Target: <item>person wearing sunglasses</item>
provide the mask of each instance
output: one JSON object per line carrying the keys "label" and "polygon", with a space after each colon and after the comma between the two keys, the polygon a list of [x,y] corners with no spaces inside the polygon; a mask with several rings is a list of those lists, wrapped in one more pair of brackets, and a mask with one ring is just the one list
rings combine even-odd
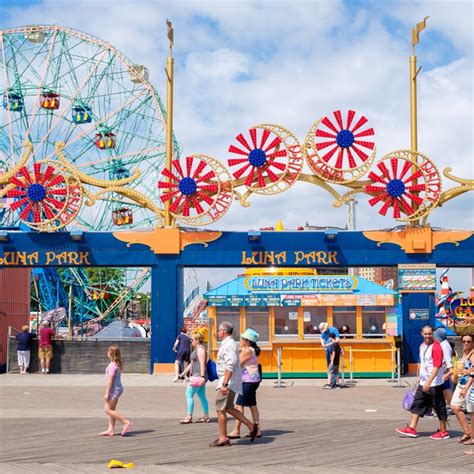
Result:
{"label": "person wearing sunglasses", "polygon": [[456,371],[459,377],[457,385],[451,403],[452,409],[455,414],[457,419],[463,430],[463,435],[460,437],[459,442],[472,444],[472,430],[468,423],[464,411],[465,408],[471,415],[474,410],[473,406],[468,395],[471,391],[472,379],[471,374],[474,374],[474,349],[473,336],[470,334],[466,334],[461,337],[461,341],[463,352],[456,365]]}

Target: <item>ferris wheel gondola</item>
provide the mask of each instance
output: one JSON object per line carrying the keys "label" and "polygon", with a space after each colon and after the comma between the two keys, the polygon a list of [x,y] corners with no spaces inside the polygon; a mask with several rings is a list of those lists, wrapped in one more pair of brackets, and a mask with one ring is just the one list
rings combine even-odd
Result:
{"label": "ferris wheel gondola", "polygon": [[[0,31],[0,67],[2,74],[0,85],[3,106],[0,106],[0,156],[4,158],[6,169],[13,169],[24,152],[24,142],[31,142],[32,150],[26,167],[31,170],[38,163],[59,161],[56,151],[57,142],[64,143],[62,150],[66,160],[71,167],[95,180],[110,181],[111,192],[101,192],[99,198],[83,200],[92,206],[81,206],[73,220],[64,223],[70,229],[76,227],[89,230],[106,230],[125,225],[150,227],[157,223],[157,213],[124,195],[119,194],[112,184],[121,180],[120,176],[133,176],[133,190],[152,202],[158,202],[159,194],[155,185],[165,152],[165,123],[162,104],[158,94],[148,81],[148,68],[135,64],[111,45],[99,39],[72,29],[55,25],[51,26],[28,26]],[[26,215],[16,196],[5,211],[4,222],[18,223]],[[50,206],[38,203],[32,206],[38,211],[30,221],[40,227],[51,219]],[[128,209],[134,219],[116,219],[117,210]],[[90,198],[96,191],[91,183],[83,184],[86,193]]]}

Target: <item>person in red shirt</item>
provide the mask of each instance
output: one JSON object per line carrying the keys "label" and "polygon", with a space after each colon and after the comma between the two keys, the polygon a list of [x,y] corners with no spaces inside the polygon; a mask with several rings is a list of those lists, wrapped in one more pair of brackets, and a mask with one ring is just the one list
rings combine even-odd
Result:
{"label": "person in red shirt", "polygon": [[415,438],[418,436],[416,429],[419,419],[434,409],[439,421],[439,430],[429,437],[435,441],[450,438],[447,428],[447,416],[446,405],[443,390],[443,351],[440,344],[433,339],[433,328],[427,325],[422,328],[422,334],[424,341],[420,347],[420,355],[419,372],[417,382],[417,388],[411,410],[411,417],[409,425],[404,428],[397,428],[396,430],[400,435]]}
{"label": "person in red shirt", "polygon": [[55,335],[55,331],[51,328],[49,321],[43,321],[41,329],[39,331],[39,355],[42,373],[44,374],[48,374],[50,370],[50,364],[53,357],[53,352],[52,339]]}

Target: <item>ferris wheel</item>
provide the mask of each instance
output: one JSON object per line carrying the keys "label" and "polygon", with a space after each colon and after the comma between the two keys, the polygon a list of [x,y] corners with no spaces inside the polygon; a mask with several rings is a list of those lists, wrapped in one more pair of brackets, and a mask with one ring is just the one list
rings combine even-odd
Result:
{"label": "ferris wheel", "polygon": [[[62,227],[95,230],[117,229],[124,226],[150,227],[156,224],[157,214],[130,197],[132,193],[151,203],[160,202],[156,185],[165,155],[165,128],[164,109],[157,93],[148,81],[148,71],[145,66],[134,64],[110,44],[81,32],[59,26],[27,26],[0,31],[0,101],[0,176],[22,163],[16,174],[0,186],[1,226],[23,223],[39,230],[55,230]],[[117,186],[125,182],[130,190],[119,194]],[[62,143],[62,159],[57,152],[57,143]],[[26,153],[29,159],[21,162]]]}

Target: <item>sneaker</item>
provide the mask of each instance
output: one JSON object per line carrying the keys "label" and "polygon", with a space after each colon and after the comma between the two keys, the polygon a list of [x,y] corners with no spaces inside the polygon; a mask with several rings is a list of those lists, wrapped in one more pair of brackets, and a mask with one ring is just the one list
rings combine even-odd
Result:
{"label": "sneaker", "polygon": [[175,376],[172,380],[173,383],[178,381],[179,379],[179,377]]}
{"label": "sneaker", "polygon": [[334,388],[329,384],[324,384],[322,388],[326,390]]}
{"label": "sneaker", "polygon": [[397,428],[396,431],[398,433],[401,435],[408,437],[414,438],[418,437],[416,430],[409,426],[407,426],[403,428]]}
{"label": "sneaker", "polygon": [[437,430],[437,432],[430,436],[430,439],[437,440],[445,439],[449,439],[450,437],[449,433],[446,431]]}

